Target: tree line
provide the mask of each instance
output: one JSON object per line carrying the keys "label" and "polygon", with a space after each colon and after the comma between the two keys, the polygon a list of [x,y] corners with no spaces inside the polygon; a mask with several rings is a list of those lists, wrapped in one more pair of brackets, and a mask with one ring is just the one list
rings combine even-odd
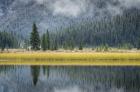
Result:
{"label": "tree line", "polygon": [[[109,19],[106,19],[106,18],[99,21],[89,21],[85,22],[75,25],[71,25],[70,27],[66,28],[62,28],[61,30],[53,32],[48,31],[48,30],[40,37],[39,38],[39,33],[37,32],[37,28],[35,24],[33,24],[33,31],[31,34],[31,41],[32,49],[36,49],[35,50],[39,49],[39,47],[43,49],[44,50],[56,50],[59,48],[69,49],[73,50],[75,48],[79,48],[79,50],[82,50],[84,46],[85,47],[97,47],[102,46],[105,48],[109,47],[126,48],[130,48],[128,49],[135,48],[140,49],[140,13],[138,9],[137,9],[134,8],[123,12],[125,13],[124,14],[115,16]],[[36,35],[36,38],[33,37]],[[34,43],[33,41],[34,39]]]}
{"label": "tree line", "polygon": [[14,33],[10,32],[12,33],[4,32],[6,31],[1,31],[0,34],[0,47],[2,51],[6,48],[8,49],[9,48],[18,48],[19,46],[18,41]]}
{"label": "tree line", "polygon": [[[101,20],[98,21],[97,19],[96,21],[90,20],[78,24],[70,25],[69,27],[65,28],[62,27],[62,28],[56,31],[52,31],[46,30],[47,31],[43,34],[40,34],[37,27],[36,23],[33,23],[31,35],[30,33],[30,39],[26,40],[25,42],[27,46],[26,47],[32,46],[31,47],[31,49],[34,50],[39,50],[41,49],[45,51],[46,50],[56,50],[60,48],[74,50],[72,49],[77,48],[82,51],[83,47],[89,48],[88,47],[96,48],[101,47],[107,50],[107,47],[127,48],[132,49],[130,48],[135,48],[140,49],[140,14],[139,9],[132,8],[132,9],[124,11],[125,12],[121,15],[118,15],[111,18],[105,18]],[[6,48],[18,48],[20,42],[18,41],[16,36],[15,33],[10,32],[10,33],[3,31],[1,31],[0,34],[0,46],[1,50],[4,50]]]}
{"label": "tree line", "polygon": [[30,41],[31,49],[34,50],[40,50],[41,49],[45,51],[46,50],[50,50],[51,49],[50,44],[50,36],[48,31],[42,35],[42,37],[39,36],[39,34],[36,24],[34,23],[32,27],[32,33],[31,31]]}
{"label": "tree line", "polygon": [[[85,22],[75,25],[71,25],[70,27],[62,29],[55,34],[59,37],[58,38],[57,41],[61,47],[67,47],[67,44],[69,47],[78,46],[82,43],[83,46],[88,47],[97,47],[103,45],[107,45],[111,47],[124,47],[128,46],[130,48],[140,48],[140,14],[139,10],[135,9],[129,9],[131,10],[123,11],[125,12],[121,15],[118,15],[111,18],[107,18],[97,21],[89,21]],[[70,44],[72,45],[69,45]]]}

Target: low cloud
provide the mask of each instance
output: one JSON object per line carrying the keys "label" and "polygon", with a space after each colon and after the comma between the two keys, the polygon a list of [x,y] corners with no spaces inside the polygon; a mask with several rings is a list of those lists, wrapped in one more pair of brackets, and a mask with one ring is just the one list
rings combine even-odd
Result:
{"label": "low cloud", "polygon": [[[71,17],[70,16],[76,17],[83,14],[83,15],[87,15],[89,14],[93,16],[97,14],[95,13],[100,13],[100,16],[104,16],[105,14],[102,12],[107,12],[111,14],[112,16],[115,15],[122,14],[123,12],[122,7],[126,9],[134,7],[136,8],[140,8],[140,0],[110,0],[112,1],[108,0],[54,0],[52,4],[50,4],[52,8],[51,9],[51,10],[54,16],[55,15],[59,15]],[[97,7],[97,3],[104,6],[102,9]]]}
{"label": "low cloud", "polygon": [[58,13],[58,15],[71,16],[76,17],[82,13],[84,13],[86,10],[86,1],[84,0],[58,0],[60,1],[55,1],[55,4],[54,2],[52,9],[53,7],[53,15],[57,15]]}
{"label": "low cloud", "polygon": [[106,12],[112,15],[121,14],[123,13],[122,7],[123,8],[125,9],[135,7],[140,9],[140,0],[16,0],[19,1],[23,2],[27,4],[32,1],[35,2],[36,2],[36,4],[42,5],[46,6],[44,7],[48,9],[51,11],[52,15],[57,16],[57,15],[69,17],[77,17],[81,15],[82,16],[86,16],[84,15],[88,16],[88,15],[92,16],[96,15],[97,12],[100,16],[104,16]]}
{"label": "low cloud", "polygon": [[133,7],[140,8],[140,0],[119,0],[120,4],[124,7],[129,8]]}
{"label": "low cloud", "polygon": [[[19,2],[26,4],[33,2],[35,2],[36,5],[42,5],[45,6],[43,10],[49,10],[49,12],[51,12],[53,16],[57,16],[57,15],[69,17],[75,17],[84,16],[88,17],[90,16],[99,15],[99,17],[101,16],[105,16],[105,13],[108,13],[112,15],[122,14],[123,12],[122,8],[123,9],[126,9],[134,7],[140,9],[140,0],[17,0],[13,1],[18,3],[17,4],[18,6]],[[4,15],[3,14],[0,9],[0,16]],[[37,7],[39,6],[35,6]]]}
{"label": "low cloud", "polygon": [[107,12],[108,10],[111,15],[115,15],[122,14],[122,11],[120,7],[119,6],[115,6],[108,4],[106,10],[107,8]]}

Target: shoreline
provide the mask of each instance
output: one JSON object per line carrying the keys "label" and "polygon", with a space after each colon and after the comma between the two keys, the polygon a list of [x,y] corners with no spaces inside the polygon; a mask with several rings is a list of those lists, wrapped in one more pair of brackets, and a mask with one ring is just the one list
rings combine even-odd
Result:
{"label": "shoreline", "polygon": [[134,49],[129,50],[121,49],[113,49],[106,51],[98,51],[90,49],[86,48],[88,49],[78,50],[77,49],[71,50],[66,50],[62,49],[56,50],[49,50],[43,51],[41,50],[35,51],[23,49],[10,49],[2,51],[0,51],[0,55],[2,53],[140,53],[140,50]]}
{"label": "shoreline", "polygon": [[57,66],[140,66],[140,53],[138,52],[133,53],[127,52],[123,53],[119,52],[85,52],[55,52],[49,51],[51,52],[20,52],[0,53],[0,65],[40,65]]}

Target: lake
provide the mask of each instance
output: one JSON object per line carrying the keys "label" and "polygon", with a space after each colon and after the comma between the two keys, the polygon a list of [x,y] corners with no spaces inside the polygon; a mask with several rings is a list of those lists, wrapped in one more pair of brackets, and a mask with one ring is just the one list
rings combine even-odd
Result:
{"label": "lake", "polygon": [[22,66],[7,66],[1,65],[0,68],[0,92],[139,92],[140,84],[140,67],[136,67],[124,66],[120,67],[114,66],[116,67],[106,66]]}

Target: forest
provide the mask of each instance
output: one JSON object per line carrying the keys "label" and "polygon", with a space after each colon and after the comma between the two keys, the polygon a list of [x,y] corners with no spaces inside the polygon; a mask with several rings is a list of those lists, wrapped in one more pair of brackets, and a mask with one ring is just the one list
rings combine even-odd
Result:
{"label": "forest", "polygon": [[[73,50],[75,48],[79,48],[77,49],[81,50],[84,48],[94,48],[101,47],[106,48],[110,47],[117,48],[125,48],[130,49],[135,48],[140,49],[140,14],[139,9],[133,8],[130,9],[125,11],[124,12],[122,15],[117,15],[113,17],[109,18],[107,17],[103,19],[99,20],[88,20],[87,18],[87,21],[76,24],[71,25],[66,28],[64,27],[58,30],[50,31],[46,29],[46,33],[43,34],[39,33],[39,28],[37,28],[37,23],[33,23],[32,30],[30,37],[23,41],[24,43],[22,47],[26,48],[27,49],[30,45],[32,50],[41,50],[39,49],[45,50],[56,50],[60,48]],[[1,32],[0,33],[0,46],[3,51],[5,47],[6,48],[21,48],[21,41],[18,41],[18,40],[15,34],[10,33],[3,31]]]}
{"label": "forest", "polygon": [[0,32],[0,47],[2,51],[6,48],[6,49],[11,48],[18,48],[19,47],[18,44],[19,46],[17,38],[15,36],[12,32],[10,33],[8,33],[4,31]]}
{"label": "forest", "polygon": [[[140,14],[139,10],[135,9],[131,9],[126,11],[125,11],[123,15],[114,16],[114,17],[110,19],[106,19],[106,18],[102,20],[98,21],[91,21],[93,20],[86,22],[82,23],[75,26],[76,25],[73,25],[68,28],[61,30],[63,31],[58,31],[54,37],[56,37],[56,41],[59,45],[60,46],[66,46],[67,48],[67,44],[69,46],[80,46],[81,44],[85,47],[94,47],[103,45],[107,45],[113,47],[120,47],[127,46],[131,48],[139,48],[140,36]],[[132,12],[133,10],[133,14]]]}

